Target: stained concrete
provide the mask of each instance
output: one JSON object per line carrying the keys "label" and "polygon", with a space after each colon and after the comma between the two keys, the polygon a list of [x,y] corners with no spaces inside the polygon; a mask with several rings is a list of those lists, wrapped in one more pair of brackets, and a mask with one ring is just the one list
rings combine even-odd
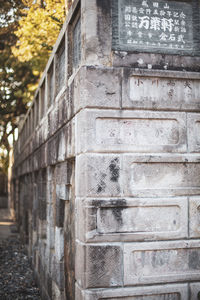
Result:
{"label": "stained concrete", "polygon": [[[133,51],[114,51],[112,47],[112,0],[80,1],[75,1],[58,39],[36,92],[35,99],[19,132],[19,138],[14,148],[14,160],[12,182],[12,191],[21,238],[27,245],[44,299],[63,300],[108,300],[134,299],[161,300],[165,299],[182,300],[196,300],[200,292],[200,225],[199,206],[200,184],[200,142],[199,138],[200,110],[200,90],[199,57],[161,53],[140,53]],[[81,17],[81,60],[73,66],[73,30]]]}

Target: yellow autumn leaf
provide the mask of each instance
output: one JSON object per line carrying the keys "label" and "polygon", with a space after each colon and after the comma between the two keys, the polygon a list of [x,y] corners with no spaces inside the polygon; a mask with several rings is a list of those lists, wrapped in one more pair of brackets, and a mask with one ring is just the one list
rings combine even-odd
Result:
{"label": "yellow autumn leaf", "polygon": [[32,61],[33,71],[41,72],[45,66],[54,44],[55,43],[65,18],[65,0],[45,0],[45,6],[43,7],[40,6],[41,1],[23,0],[24,4],[28,7],[24,12],[25,16],[20,19],[18,29],[15,33],[18,38],[16,45],[12,48],[13,54],[18,57],[19,60],[23,62],[28,61]]}

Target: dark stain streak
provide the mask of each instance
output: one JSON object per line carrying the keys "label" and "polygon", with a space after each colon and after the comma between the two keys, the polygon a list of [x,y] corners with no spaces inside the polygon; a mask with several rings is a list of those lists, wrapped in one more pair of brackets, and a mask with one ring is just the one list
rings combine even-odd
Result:
{"label": "dark stain streak", "polygon": [[114,216],[119,227],[121,227],[123,225],[123,221],[122,214],[123,208],[122,208],[116,207],[118,208],[113,208],[112,210],[113,216]]}
{"label": "dark stain streak", "polygon": [[113,182],[117,182],[119,178],[119,169],[120,171],[119,164],[119,158],[116,158],[112,160],[109,166],[110,173],[111,177],[110,175],[110,180]]}
{"label": "dark stain streak", "polygon": [[97,186],[97,192],[98,194],[105,191],[106,185],[105,181],[104,180],[106,176],[106,174],[102,173],[100,176],[100,180]]}

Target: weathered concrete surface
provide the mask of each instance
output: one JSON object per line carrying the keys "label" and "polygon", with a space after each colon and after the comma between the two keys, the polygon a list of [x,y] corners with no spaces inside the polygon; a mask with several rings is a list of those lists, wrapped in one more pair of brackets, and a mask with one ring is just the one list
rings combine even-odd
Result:
{"label": "weathered concrete surface", "polygon": [[1,168],[0,169],[0,209],[4,209],[8,208],[8,186],[7,188],[8,182],[7,175],[3,172]]}
{"label": "weathered concrete surface", "polygon": [[[12,188],[21,236],[27,244],[34,268],[40,282],[43,299],[64,300],[142,300],[190,300],[198,299],[200,292],[200,217],[199,213],[200,201],[200,140],[199,136],[200,110],[200,92],[199,57],[195,57],[149,53],[138,53],[112,50],[112,13],[110,0],[82,0],[80,4],[76,1],[61,32],[38,88],[33,105],[27,115],[14,151],[15,162],[13,168]],[[80,15],[81,21],[81,60],[77,69],[73,64],[73,49],[72,37]]]}

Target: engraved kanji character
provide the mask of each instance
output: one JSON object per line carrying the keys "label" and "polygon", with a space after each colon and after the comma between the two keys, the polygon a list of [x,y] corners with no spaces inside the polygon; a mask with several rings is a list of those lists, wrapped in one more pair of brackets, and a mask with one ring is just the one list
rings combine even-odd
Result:
{"label": "engraved kanji character", "polygon": [[155,9],[153,13],[154,15],[158,15],[159,14],[157,9]]}
{"label": "engraved kanji character", "polygon": [[131,6],[125,6],[125,13],[131,13]]}
{"label": "engraved kanji character", "polygon": [[134,40],[133,41],[134,44],[138,44],[138,41]]}
{"label": "engraved kanji character", "polygon": [[181,11],[180,17],[184,19],[185,19],[186,15],[182,12]]}
{"label": "engraved kanji character", "polygon": [[178,26],[175,26],[174,29],[175,32],[179,32],[180,30]]}
{"label": "engraved kanji character", "polygon": [[140,14],[144,14],[144,8],[140,8],[139,11]]}
{"label": "engraved kanji character", "polygon": [[136,22],[132,22],[132,28],[138,28],[138,23]]}
{"label": "engraved kanji character", "polygon": [[143,33],[139,31],[138,34],[138,35],[140,39],[143,35]]}
{"label": "engraved kanji character", "polygon": [[184,43],[185,45],[184,36],[185,35],[178,35],[178,42]]}
{"label": "engraved kanji character", "polygon": [[139,17],[140,21],[141,19],[139,26],[137,27],[142,28],[144,27],[145,29],[149,29],[150,21],[149,17],[147,16],[143,16],[145,17]]}
{"label": "engraved kanji character", "polygon": [[149,15],[151,14],[151,9],[146,9],[146,14],[150,14]]}
{"label": "engraved kanji character", "polygon": [[137,21],[137,16],[133,15],[132,17],[132,21]]}
{"label": "engraved kanji character", "polygon": [[128,21],[132,20],[131,19],[131,15],[130,14],[126,14],[125,16],[125,20]]}
{"label": "engraved kanji character", "polygon": [[182,33],[186,33],[186,28],[185,27],[181,27],[181,31]]}
{"label": "engraved kanji character", "polygon": [[149,39],[150,38],[151,39],[153,35],[150,31],[148,34]]}
{"label": "engraved kanji character", "polygon": [[173,15],[175,18],[178,18],[179,16],[178,12],[174,12]]}
{"label": "engraved kanji character", "polygon": [[185,20],[182,20],[181,23],[182,26],[185,26],[186,24]]}
{"label": "engraved kanji character", "polygon": [[160,11],[160,16],[163,16],[167,13],[163,10]]}
{"label": "engraved kanji character", "polygon": [[170,34],[169,39],[171,41],[175,41],[176,39],[176,38],[175,34]]}
{"label": "engraved kanji character", "polygon": [[167,4],[165,4],[164,9],[169,9],[169,5]]}
{"label": "engraved kanji character", "polygon": [[136,7],[132,7],[132,13],[138,14],[137,13],[138,11]]}
{"label": "engraved kanji character", "polygon": [[148,7],[148,4],[146,0],[142,1],[142,6]]}
{"label": "engraved kanji character", "polygon": [[176,25],[180,25],[180,24],[179,20],[174,20],[174,24]]}
{"label": "engraved kanji character", "polygon": [[151,20],[150,29],[156,30],[154,31],[160,30],[160,26],[161,22],[160,18],[156,17],[152,17]]}
{"label": "engraved kanji character", "polygon": [[132,39],[128,39],[127,42],[129,44],[133,43],[132,42]]}
{"label": "engraved kanji character", "polygon": [[153,7],[158,8],[159,7],[159,3],[157,2],[153,2]]}
{"label": "engraved kanji character", "polygon": [[172,12],[171,11],[167,11],[167,15],[170,17],[172,14]]}
{"label": "engraved kanji character", "polygon": [[130,29],[127,33],[128,36],[132,36],[132,31]]}
{"label": "engraved kanji character", "polygon": [[174,22],[173,24],[174,20],[173,19],[169,19],[163,18],[161,21],[161,28],[165,31],[169,30],[167,31],[172,32],[174,26]]}
{"label": "engraved kanji character", "polygon": [[168,37],[168,35],[164,33],[162,33],[159,37],[161,41],[166,41]]}
{"label": "engraved kanji character", "polygon": [[130,27],[131,25],[132,24],[128,21],[125,21],[125,27]]}

